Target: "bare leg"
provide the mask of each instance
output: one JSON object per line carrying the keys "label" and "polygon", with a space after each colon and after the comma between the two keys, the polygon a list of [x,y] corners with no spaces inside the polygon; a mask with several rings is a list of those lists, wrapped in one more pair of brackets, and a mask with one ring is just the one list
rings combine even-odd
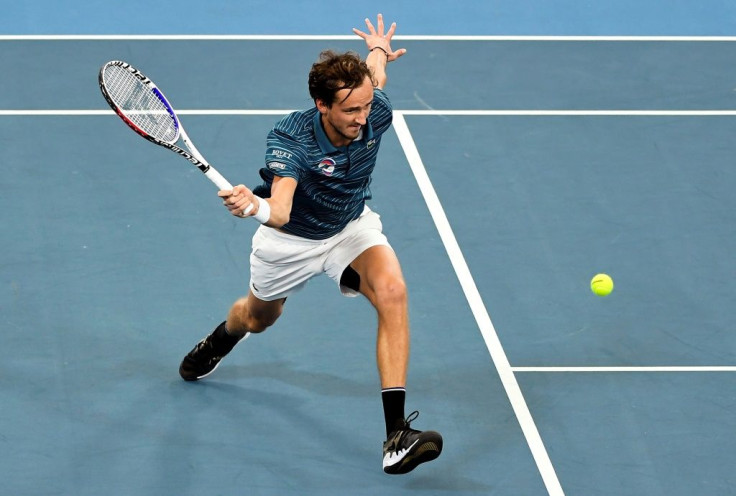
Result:
{"label": "bare leg", "polygon": [[360,292],[365,295],[376,309],[378,318],[377,345],[376,349],[377,363],[382,388],[404,387],[406,383],[410,346],[410,337],[408,313],[408,298],[405,284],[398,259],[392,250],[385,246],[375,246],[368,249],[356,258],[351,265],[360,276]]}
{"label": "bare leg", "polygon": [[274,324],[282,312],[285,298],[272,301],[266,301],[258,299],[250,290],[246,297],[238,299],[232,306],[229,312],[227,320],[227,330],[230,335],[237,337],[243,337],[247,332],[258,333],[265,331],[269,327]]}

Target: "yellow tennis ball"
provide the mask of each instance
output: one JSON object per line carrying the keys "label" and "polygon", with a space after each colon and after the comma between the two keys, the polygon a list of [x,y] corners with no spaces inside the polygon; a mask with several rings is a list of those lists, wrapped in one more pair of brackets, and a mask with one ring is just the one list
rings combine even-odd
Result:
{"label": "yellow tennis ball", "polygon": [[614,287],[613,281],[611,277],[606,274],[600,273],[593,277],[590,284],[592,292],[599,296],[606,296],[612,292]]}

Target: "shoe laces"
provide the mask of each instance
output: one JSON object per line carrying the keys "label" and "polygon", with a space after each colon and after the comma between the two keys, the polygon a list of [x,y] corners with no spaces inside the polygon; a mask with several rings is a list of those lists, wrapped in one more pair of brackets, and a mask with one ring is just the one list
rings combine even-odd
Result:
{"label": "shoe laces", "polygon": [[397,425],[393,431],[391,436],[389,436],[389,440],[393,442],[393,447],[399,446],[403,438],[407,435],[413,432],[421,432],[411,428],[409,424],[418,418],[419,412],[415,411],[410,414],[404,419],[398,422],[397,421]]}
{"label": "shoe laces", "polygon": [[410,423],[414,421],[419,416],[419,412],[418,411],[414,411],[408,415],[403,421],[405,428],[409,429],[410,427]]}
{"label": "shoe laces", "polygon": [[211,337],[209,335],[203,339],[196,345],[194,350],[189,354],[192,356],[199,354],[206,354],[209,360],[217,358],[216,353],[217,353],[213,344],[209,338]]}

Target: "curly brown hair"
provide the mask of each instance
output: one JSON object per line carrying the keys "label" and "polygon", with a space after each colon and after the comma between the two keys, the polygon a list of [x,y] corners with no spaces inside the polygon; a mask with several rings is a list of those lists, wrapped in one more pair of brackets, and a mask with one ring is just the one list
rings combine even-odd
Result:
{"label": "curly brown hair", "polygon": [[313,64],[309,74],[308,83],[310,96],[316,101],[318,99],[324,102],[328,107],[334,103],[336,93],[344,88],[352,90],[358,87],[368,78],[373,82],[373,76],[370,69],[357,53],[351,51],[343,53],[337,53],[331,50],[324,50],[319,57],[319,61]]}

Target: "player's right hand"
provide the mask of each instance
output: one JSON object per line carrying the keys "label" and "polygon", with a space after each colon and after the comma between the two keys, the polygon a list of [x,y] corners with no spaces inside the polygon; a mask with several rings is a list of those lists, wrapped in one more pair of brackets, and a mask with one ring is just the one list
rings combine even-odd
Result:
{"label": "player's right hand", "polygon": [[[221,190],[217,193],[219,197],[223,198],[223,203],[232,215],[239,217],[249,217],[257,206],[257,204],[252,191],[245,186],[241,184],[240,185],[234,186],[232,190]],[[249,211],[248,209],[252,204],[253,206]]]}

